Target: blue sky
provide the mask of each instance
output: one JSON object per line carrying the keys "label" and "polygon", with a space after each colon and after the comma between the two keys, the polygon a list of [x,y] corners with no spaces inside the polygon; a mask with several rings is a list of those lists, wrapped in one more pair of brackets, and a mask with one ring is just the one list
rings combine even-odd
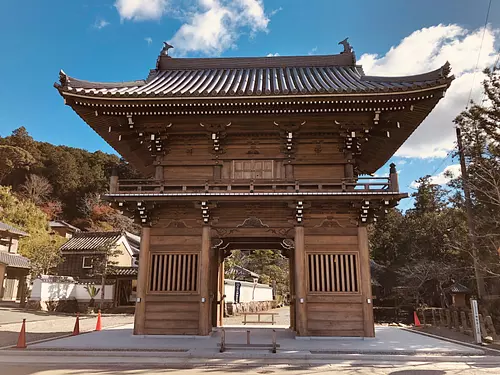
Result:
{"label": "blue sky", "polygon": [[[500,42],[500,1],[493,0],[487,30],[483,32],[488,0],[424,0],[416,1],[382,0],[349,1],[319,0],[300,1],[288,0],[89,0],[78,1],[54,0],[48,2],[33,1],[3,1],[0,6],[0,37],[2,54],[0,60],[0,135],[5,136],[18,126],[25,126],[35,139],[87,149],[112,152],[111,148],[75,115],[71,109],[63,105],[62,99],[52,86],[61,68],[71,76],[94,81],[118,81],[145,78],[149,70],[153,68],[163,40],[170,40],[175,47],[172,54],[176,56],[247,56],[327,54],[340,52],[337,42],[348,36],[359,61],[369,74],[391,75],[414,74],[437,68],[448,59],[457,78],[444,100],[398,152],[394,160],[399,165],[402,190],[411,191],[411,182],[425,174],[439,175],[446,167],[456,170],[456,161],[444,158],[453,146],[453,127],[450,121],[465,105],[472,86],[473,99],[481,100],[480,83],[482,74],[473,74],[482,39],[483,43],[478,69],[493,65]],[[389,168],[384,167],[376,174],[385,174]],[[436,182],[444,181],[437,176]]]}

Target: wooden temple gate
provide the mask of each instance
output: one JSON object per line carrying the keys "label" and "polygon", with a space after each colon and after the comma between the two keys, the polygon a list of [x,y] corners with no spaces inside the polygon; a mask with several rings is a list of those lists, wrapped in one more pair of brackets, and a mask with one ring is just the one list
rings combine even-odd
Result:
{"label": "wooden temple gate", "polygon": [[207,335],[221,323],[224,259],[233,249],[280,249],[290,260],[292,306],[291,327],[301,336],[374,336],[367,225],[408,195],[399,192],[396,169],[392,164],[389,177],[369,177],[385,163],[435,106],[451,83],[448,64],[433,72],[409,77],[373,77],[364,75],[349,45],[345,43],[343,52],[337,55],[257,58],[181,59],[170,57],[165,47],[147,80],[117,83],[99,83],[77,80],[61,72],[57,88],[66,101],[91,127],[147,178],[143,180],[120,180],[113,174],[107,199],[118,208],[133,213],[142,229],[134,334]]}

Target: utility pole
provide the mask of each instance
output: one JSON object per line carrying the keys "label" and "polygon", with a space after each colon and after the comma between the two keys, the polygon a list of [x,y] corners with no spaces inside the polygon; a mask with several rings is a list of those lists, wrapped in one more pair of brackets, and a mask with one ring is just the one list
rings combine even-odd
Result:
{"label": "utility pole", "polygon": [[484,280],[481,274],[475,238],[475,227],[473,219],[471,196],[469,186],[467,168],[464,155],[460,128],[456,126],[457,145],[460,162],[464,193],[469,237],[472,249],[472,255],[478,295],[478,299],[481,299],[485,294]]}

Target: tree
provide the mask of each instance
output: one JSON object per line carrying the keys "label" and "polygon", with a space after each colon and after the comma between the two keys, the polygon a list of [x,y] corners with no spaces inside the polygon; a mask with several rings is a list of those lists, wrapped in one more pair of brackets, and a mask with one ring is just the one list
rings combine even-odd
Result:
{"label": "tree", "polygon": [[118,263],[115,258],[121,254],[122,250],[116,248],[115,244],[106,244],[97,249],[94,256],[92,258],[92,272],[91,276],[101,278],[101,289],[100,308],[102,309],[104,303],[105,293],[106,277],[110,269]]}
{"label": "tree", "polygon": [[[460,128],[462,136],[463,150],[467,166],[467,182],[471,195],[472,205],[473,227],[472,239],[477,250],[476,260],[481,270],[494,278],[488,278],[491,287],[499,283],[498,278],[500,274],[500,261],[498,251],[500,247],[500,135],[499,131],[500,115],[500,71],[498,67],[493,70],[486,70],[486,78],[482,85],[487,99],[482,103],[473,103],[455,119],[456,125]],[[456,244],[457,249],[468,252],[470,247],[469,243]],[[458,188],[463,187],[464,179],[459,179],[454,186]],[[460,203],[460,196],[455,200]]]}
{"label": "tree", "polygon": [[12,146],[6,145],[0,145],[0,184],[4,179],[4,178],[12,172],[17,169],[28,169],[35,161],[30,153],[23,149],[19,147]]}
{"label": "tree", "polygon": [[50,235],[48,227],[47,218],[43,211],[31,201],[17,197],[12,192],[11,188],[0,186],[0,221],[16,226],[27,232],[30,236],[20,239],[19,253],[29,259],[32,267],[32,275],[36,276],[49,273],[51,269],[57,266],[62,260],[60,256],[59,248],[66,240],[65,238]]}
{"label": "tree", "polygon": [[28,175],[24,184],[19,188],[24,196],[32,201],[39,206],[48,200],[53,190],[51,185],[47,178],[33,174]]}

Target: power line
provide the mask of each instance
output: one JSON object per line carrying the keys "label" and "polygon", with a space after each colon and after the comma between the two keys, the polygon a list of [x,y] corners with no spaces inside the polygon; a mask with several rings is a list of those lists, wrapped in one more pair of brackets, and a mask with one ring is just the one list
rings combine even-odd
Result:
{"label": "power line", "polygon": [[[476,73],[478,68],[485,35],[489,17],[492,1],[493,0],[489,0],[488,8],[486,14],[485,21],[483,29],[482,37],[480,46],[473,74],[473,78],[471,87],[467,101],[465,106],[465,110],[467,110],[470,101],[472,96],[472,92],[474,87]],[[455,147],[449,151],[438,166],[434,170],[430,175],[433,176],[444,164],[448,159],[453,152],[455,152]],[[495,67],[499,63],[500,59],[500,49],[496,61],[494,65]],[[411,188],[411,183],[407,185],[407,188]],[[407,200],[406,202],[410,203],[410,200]],[[481,102],[483,99],[481,97]],[[484,91],[483,94],[484,97]]]}
{"label": "power line", "polygon": [[492,1],[493,0],[489,0],[489,3],[486,15],[485,23],[483,28],[483,32],[481,42],[477,59],[473,74],[473,78],[472,83],[467,102],[466,103],[466,110],[468,107],[469,103],[471,99],[473,89],[475,81],[476,74],[479,63],[480,58],[483,44],[485,35],[491,7]]}

